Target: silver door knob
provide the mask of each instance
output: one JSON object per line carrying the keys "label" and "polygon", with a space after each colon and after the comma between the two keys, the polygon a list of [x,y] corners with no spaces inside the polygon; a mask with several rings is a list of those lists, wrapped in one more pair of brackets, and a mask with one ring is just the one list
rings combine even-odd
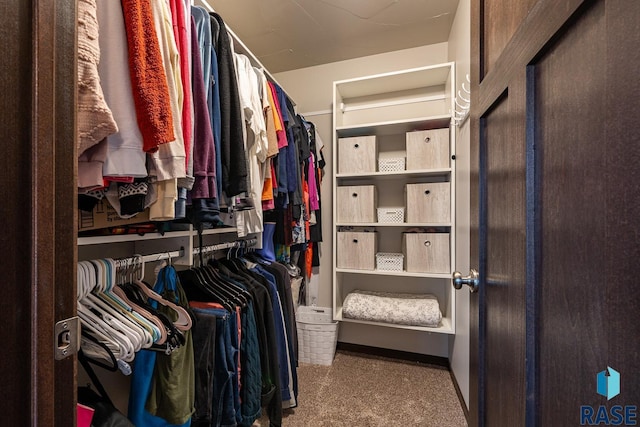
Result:
{"label": "silver door knob", "polygon": [[452,275],[452,280],[454,288],[458,290],[462,288],[463,284],[469,286],[471,292],[477,292],[480,283],[478,271],[474,269],[470,269],[469,276],[463,276],[459,271],[455,271]]}

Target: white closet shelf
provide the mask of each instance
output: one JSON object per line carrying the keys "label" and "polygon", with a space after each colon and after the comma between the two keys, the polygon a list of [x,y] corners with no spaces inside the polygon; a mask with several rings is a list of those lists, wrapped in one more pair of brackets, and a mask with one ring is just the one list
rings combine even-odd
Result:
{"label": "white closet shelf", "polygon": [[398,120],[374,122],[336,126],[336,133],[339,138],[348,137],[377,135],[375,136],[394,135],[419,130],[426,130],[444,128],[449,128],[451,123],[451,115],[450,114],[439,115]]}
{"label": "white closet shelf", "polygon": [[344,98],[355,98],[374,95],[382,95],[387,93],[404,91],[445,84],[450,75],[451,63],[426,66],[404,70],[391,72],[368,76],[337,81],[333,82],[335,86],[339,87],[340,95]]}
{"label": "white closet shelf", "polygon": [[[78,237],[77,242],[78,246],[109,244],[148,240],[160,240],[187,237],[192,235],[197,236],[197,231],[193,230],[187,230],[183,231],[170,231],[162,234],[157,232],[147,233],[142,235],[136,234],[110,235],[100,236]],[[203,231],[203,235],[222,234],[233,233],[237,234],[237,229],[232,227],[228,228],[222,228],[208,229]]]}
{"label": "white closet shelf", "polygon": [[[210,229],[203,230],[203,235],[222,234],[233,233],[237,234],[237,228],[233,227],[226,227],[222,228],[218,228]],[[192,234],[197,235],[197,231],[195,229]]]}
{"label": "white closet shelf", "polygon": [[373,178],[386,179],[410,177],[415,178],[429,176],[446,176],[451,173],[451,168],[443,168],[439,169],[408,170],[385,172],[355,173],[339,173],[335,175],[337,179],[346,178],[356,179],[361,178]]}
{"label": "white closet shelf", "polygon": [[450,319],[446,317],[442,317],[441,323],[439,327],[434,327],[416,326],[378,322],[345,318],[342,315],[342,308],[340,308],[335,316],[334,320],[350,323],[365,324],[377,326],[381,326],[399,329],[404,329],[445,334],[454,334],[455,332],[452,326]]}
{"label": "white closet shelf", "polygon": [[375,275],[382,275],[400,277],[408,277],[429,278],[450,279],[452,274],[448,273],[421,273],[402,271],[395,271],[373,270],[361,270],[353,269],[337,268],[334,270],[338,273],[356,274]]}
{"label": "white closet shelf", "polygon": [[451,227],[451,223],[387,223],[374,222],[370,223],[335,223],[336,227],[344,226],[349,227]]}

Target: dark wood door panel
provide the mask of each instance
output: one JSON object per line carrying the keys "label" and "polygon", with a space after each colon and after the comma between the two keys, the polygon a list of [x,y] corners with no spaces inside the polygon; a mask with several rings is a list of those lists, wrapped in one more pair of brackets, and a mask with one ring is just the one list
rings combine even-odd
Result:
{"label": "dark wood door panel", "polygon": [[569,32],[563,34],[535,65],[536,144],[540,151],[541,251],[539,333],[540,350],[539,367],[541,425],[570,425],[578,422],[580,405],[595,404],[600,400],[595,392],[595,374],[607,367],[606,293],[607,288],[603,266],[606,222],[605,165],[602,158],[606,150],[606,124],[602,122],[606,99],[605,88],[606,74],[605,45],[600,41],[604,34],[604,2],[599,2],[581,14]]}
{"label": "dark wood door panel", "polygon": [[486,138],[483,144],[486,171],[484,187],[486,191],[486,260],[484,266],[484,286],[486,340],[485,367],[484,383],[487,426],[512,425],[522,425],[525,414],[525,403],[523,397],[525,386],[525,255],[526,250],[524,228],[526,219],[525,200],[525,149],[522,117],[515,114],[513,93],[510,89],[508,96],[503,96],[483,119]]}
{"label": "dark wood door panel", "polygon": [[483,26],[483,32],[482,36],[483,44],[482,48],[484,68],[484,74],[488,73],[492,68],[513,35],[524,20],[529,12],[535,4],[537,0],[525,0],[521,1],[505,0],[483,0],[482,5],[484,22],[491,22],[490,27]]}
{"label": "dark wood door panel", "polygon": [[[491,32],[502,32],[499,26],[495,25],[490,15],[483,14],[482,0],[472,0],[471,35],[472,39],[471,46],[473,54],[471,59],[472,103],[472,119],[475,112],[479,118],[493,105],[514,79],[518,79],[524,71],[525,67],[533,61],[541,51],[579,9],[585,0],[568,0],[564,1],[548,0],[539,0],[533,4],[524,20],[507,42],[506,46],[501,50],[500,55],[492,64],[490,71],[485,70],[485,40]],[[516,7],[520,2],[506,2],[505,8]],[[477,89],[473,90],[474,84],[480,85]],[[524,2],[529,5],[530,0]]]}
{"label": "dark wood door panel", "polygon": [[542,425],[577,423],[579,405],[601,405],[607,401],[595,393],[595,375],[610,366],[622,373],[621,395],[612,404],[636,404],[640,399],[640,357],[636,347],[640,329],[636,320],[640,310],[640,296],[635,292],[637,263],[640,255],[638,212],[640,208],[640,131],[623,117],[640,117],[640,88],[631,65],[640,63],[637,46],[640,41],[637,30],[640,9],[637,2],[624,1],[594,2],[579,14],[568,32],[559,34],[555,42],[535,66],[536,79],[537,143],[541,150],[542,262],[540,313],[540,398]]}
{"label": "dark wood door panel", "polygon": [[[634,0],[541,0],[536,2],[493,61],[491,52],[486,52],[488,36],[504,43],[506,30],[498,27],[510,14],[494,19],[479,0],[472,3],[472,98],[471,127],[472,192],[471,263],[479,265],[484,287],[471,302],[470,425],[579,425],[581,405],[637,405],[640,400],[640,353],[638,349],[640,302],[636,274],[640,250],[640,133],[640,79],[636,78],[640,62],[639,2]],[[621,373],[621,393],[610,401],[596,393],[596,375],[610,366]],[[520,365],[505,359],[504,352],[527,361]],[[511,198],[516,187],[522,197]]]}

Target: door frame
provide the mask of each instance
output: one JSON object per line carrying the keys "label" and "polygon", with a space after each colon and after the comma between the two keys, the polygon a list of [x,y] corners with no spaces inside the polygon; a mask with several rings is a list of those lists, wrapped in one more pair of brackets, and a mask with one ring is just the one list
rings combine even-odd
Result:
{"label": "door frame", "polygon": [[3,422],[8,425],[61,426],[75,425],[76,369],[75,357],[54,361],[54,323],[75,315],[76,285],[76,112],[76,4],[75,0],[34,1],[8,0],[3,8],[2,31],[6,41],[2,64],[2,98],[4,144],[2,206],[0,210],[4,219],[2,240],[4,261],[0,266],[0,273],[7,281],[3,287],[2,305],[3,342],[9,347],[3,357],[3,395],[0,406]]}

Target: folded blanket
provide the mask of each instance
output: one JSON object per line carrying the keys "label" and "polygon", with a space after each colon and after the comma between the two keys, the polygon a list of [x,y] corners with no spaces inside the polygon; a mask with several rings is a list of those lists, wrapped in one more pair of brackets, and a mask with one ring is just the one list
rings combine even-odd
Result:
{"label": "folded blanket", "polygon": [[379,292],[356,290],[347,295],[343,304],[343,317],[360,320],[417,326],[438,327],[442,318],[437,299],[433,294],[418,294]]}

